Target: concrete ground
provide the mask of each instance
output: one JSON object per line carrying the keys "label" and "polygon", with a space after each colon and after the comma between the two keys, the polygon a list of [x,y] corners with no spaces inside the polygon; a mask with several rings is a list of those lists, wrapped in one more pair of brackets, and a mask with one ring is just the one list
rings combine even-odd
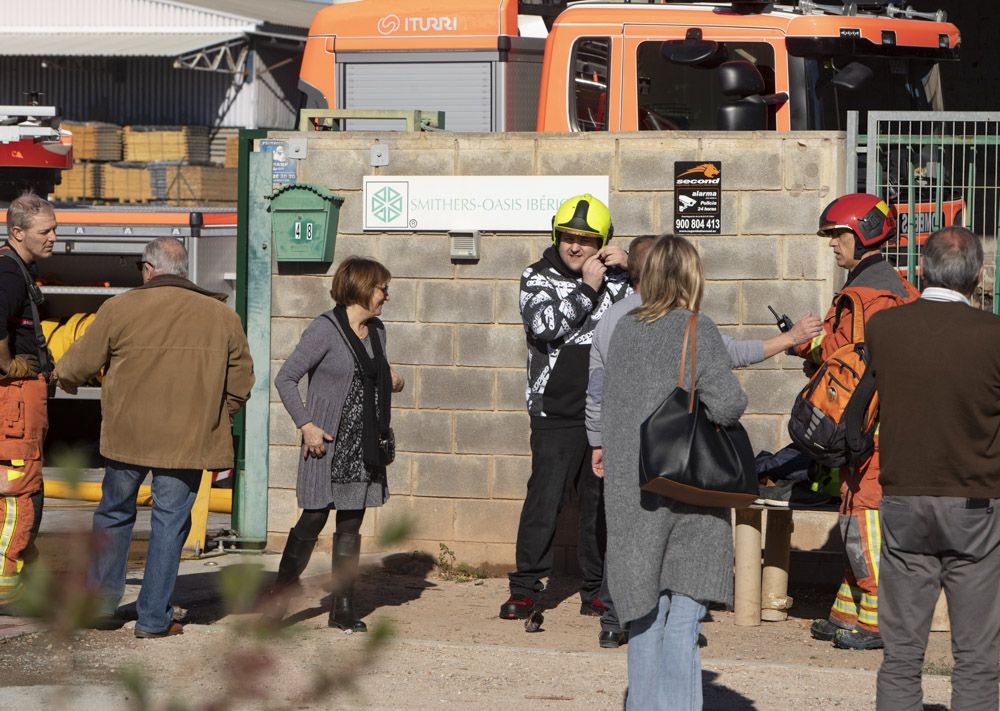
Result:
{"label": "concrete ground", "polygon": [[[326,627],[328,558],[317,553],[288,608],[287,626],[278,637],[262,641],[253,631],[259,614],[228,614],[221,603],[220,583],[236,591],[277,567],[278,555],[229,555],[183,562],[174,601],[187,612],[184,636],[158,640],[136,640],[129,624],[116,631],[85,630],[64,639],[30,621],[0,619],[0,708],[87,710],[166,709],[169,701],[185,703],[170,709],[444,709],[621,709],[626,687],[626,649],[600,650],[596,618],[580,616],[572,581],[555,582],[541,633],[528,634],[521,623],[497,619],[497,608],[507,595],[505,579],[459,581],[441,578],[425,554],[400,554],[370,561],[359,587],[360,608],[371,629],[388,623],[392,630],[382,647],[371,645],[377,634],[351,635]],[[736,627],[729,612],[713,611],[703,630],[708,643],[703,652],[705,708],[720,711],[818,708],[873,709],[876,673],[882,653],[841,651],[808,638],[809,619],[823,613],[833,590],[792,590],[797,602],[788,621],[751,628]],[[948,634],[933,633],[923,685],[928,708],[946,709],[950,695]],[[135,600],[141,581],[141,571],[130,572],[125,603]]]}

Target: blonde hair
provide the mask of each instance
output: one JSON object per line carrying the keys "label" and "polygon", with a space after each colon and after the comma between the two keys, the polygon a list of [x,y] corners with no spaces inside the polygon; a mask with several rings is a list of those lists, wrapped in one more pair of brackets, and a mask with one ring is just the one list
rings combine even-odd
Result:
{"label": "blonde hair", "polygon": [[650,249],[642,273],[642,305],[632,313],[636,319],[651,324],[676,308],[682,308],[698,313],[703,294],[704,278],[700,258],[694,246],[686,239],[669,234],[663,234]]}

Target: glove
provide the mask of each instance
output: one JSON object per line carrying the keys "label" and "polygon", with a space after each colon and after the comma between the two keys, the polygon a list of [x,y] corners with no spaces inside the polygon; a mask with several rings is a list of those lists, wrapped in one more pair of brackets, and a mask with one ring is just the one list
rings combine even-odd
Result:
{"label": "glove", "polygon": [[39,372],[39,362],[36,356],[28,354],[21,354],[14,357],[11,361],[3,377],[11,379],[35,378]]}

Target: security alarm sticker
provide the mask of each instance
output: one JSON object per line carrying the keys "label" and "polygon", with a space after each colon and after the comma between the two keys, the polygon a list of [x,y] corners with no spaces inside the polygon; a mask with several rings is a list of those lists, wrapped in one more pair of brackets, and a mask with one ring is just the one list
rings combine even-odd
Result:
{"label": "security alarm sticker", "polygon": [[674,233],[680,235],[721,235],[721,161],[675,161],[674,166]]}

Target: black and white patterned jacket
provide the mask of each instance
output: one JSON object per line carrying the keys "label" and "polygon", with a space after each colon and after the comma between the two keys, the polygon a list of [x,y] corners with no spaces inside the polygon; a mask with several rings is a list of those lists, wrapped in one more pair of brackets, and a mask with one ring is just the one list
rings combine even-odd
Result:
{"label": "black and white patterned jacket", "polygon": [[527,268],[521,275],[519,304],[528,344],[526,399],[529,413],[533,418],[533,426],[571,426],[583,423],[589,361],[589,353],[594,327],[609,307],[632,292],[626,272],[616,268],[608,269],[601,290],[595,291],[566,268],[554,247],[548,247],[540,260]]}

